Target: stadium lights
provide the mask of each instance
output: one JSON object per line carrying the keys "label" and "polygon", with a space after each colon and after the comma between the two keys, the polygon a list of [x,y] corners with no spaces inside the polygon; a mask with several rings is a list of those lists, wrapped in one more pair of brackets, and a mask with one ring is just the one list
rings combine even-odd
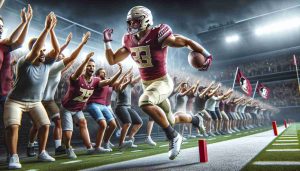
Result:
{"label": "stadium lights", "polygon": [[232,36],[227,36],[225,39],[226,42],[228,43],[237,42],[239,40],[239,36],[237,35],[230,35]]}
{"label": "stadium lights", "polygon": [[276,22],[260,27],[255,29],[255,34],[259,36],[261,35],[265,35],[269,34],[276,33],[293,29],[298,28],[300,27],[300,18],[292,18],[290,19]]}

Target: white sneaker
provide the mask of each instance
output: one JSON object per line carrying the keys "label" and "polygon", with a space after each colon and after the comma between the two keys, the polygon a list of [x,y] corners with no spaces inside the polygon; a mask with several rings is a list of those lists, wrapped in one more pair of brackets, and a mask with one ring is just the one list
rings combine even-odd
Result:
{"label": "white sneaker", "polygon": [[103,143],[103,148],[108,150],[113,151],[110,145],[110,142],[106,143]]}
{"label": "white sneaker", "polygon": [[133,144],[132,143],[131,148],[137,148],[138,146],[139,145]]}
{"label": "white sneaker", "polygon": [[98,154],[110,152],[110,150],[108,149],[102,148],[104,147],[98,147],[100,148],[95,148],[94,152],[95,150],[95,154],[96,152]]}
{"label": "white sneaker", "polygon": [[183,141],[183,137],[178,133],[178,135],[176,137],[171,140],[169,140],[169,153],[168,151],[169,158],[170,160],[174,160],[179,153],[180,151],[181,145]]}
{"label": "white sneaker", "polygon": [[9,160],[8,169],[18,169],[22,168],[21,163],[20,165],[18,154],[13,154],[10,158]]}
{"label": "white sneaker", "polygon": [[38,160],[40,161],[47,162],[53,162],[56,160],[54,158],[49,155],[47,151],[45,151],[41,152],[38,156]]}
{"label": "white sneaker", "polygon": [[110,147],[111,148],[115,147],[114,143],[113,145],[109,140],[108,143]]}
{"label": "white sneaker", "polygon": [[88,148],[86,152],[89,156],[90,155],[94,153],[95,152],[95,148],[91,147],[92,148]]}
{"label": "white sneaker", "polygon": [[73,149],[72,148],[71,146],[70,148],[66,148],[66,153],[68,158],[72,159],[76,159],[77,157]]}
{"label": "white sneaker", "polygon": [[120,147],[119,145],[119,149],[129,148],[132,147],[133,143],[130,139],[129,141],[124,141]]}
{"label": "white sneaker", "polygon": [[152,146],[156,146],[156,142],[153,141],[151,137],[152,136],[147,136],[145,139],[145,143],[146,143]]}

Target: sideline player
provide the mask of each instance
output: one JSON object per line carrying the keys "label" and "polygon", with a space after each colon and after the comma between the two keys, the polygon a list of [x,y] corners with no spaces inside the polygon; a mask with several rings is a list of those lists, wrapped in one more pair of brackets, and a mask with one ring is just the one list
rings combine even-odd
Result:
{"label": "sideline player", "polygon": [[[171,28],[167,25],[163,24],[153,27],[153,18],[151,12],[148,8],[141,6],[135,6],[128,12],[127,19],[128,33],[123,36],[123,47],[120,48],[114,53],[110,43],[112,40],[111,36],[113,31],[112,29],[105,29],[103,32],[105,47],[105,52],[107,60],[110,65],[116,64],[131,55],[133,59],[138,65],[143,85],[144,91],[139,100],[139,105],[145,113],[147,113],[164,130],[166,135],[169,140],[169,159],[173,160],[179,153],[182,142],[182,136],[169,124],[174,124],[175,121],[172,114],[168,97],[172,92],[173,88],[173,82],[167,72],[167,47],[187,47],[192,50],[200,53],[207,58],[203,68],[198,68],[201,70],[206,70],[211,65],[212,57],[199,43],[180,35],[173,35]],[[194,122],[199,122],[199,120],[195,120]]]}

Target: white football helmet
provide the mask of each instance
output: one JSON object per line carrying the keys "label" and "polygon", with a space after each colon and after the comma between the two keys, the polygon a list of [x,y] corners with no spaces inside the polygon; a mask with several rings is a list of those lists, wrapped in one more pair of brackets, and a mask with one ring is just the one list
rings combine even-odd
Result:
{"label": "white football helmet", "polygon": [[132,8],[131,8],[128,13],[127,16],[127,24],[128,32],[131,34],[136,34],[147,29],[147,27],[152,26],[153,24],[153,18],[150,10],[147,8],[143,6],[136,6]]}

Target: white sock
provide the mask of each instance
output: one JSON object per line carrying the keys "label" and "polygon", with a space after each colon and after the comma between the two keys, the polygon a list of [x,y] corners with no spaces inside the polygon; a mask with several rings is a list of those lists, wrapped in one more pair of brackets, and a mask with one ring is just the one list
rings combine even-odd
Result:
{"label": "white sock", "polygon": [[43,150],[42,150],[40,154],[41,154],[47,151]]}
{"label": "white sock", "polygon": [[30,143],[29,141],[28,146],[29,147],[34,147],[34,143]]}
{"label": "white sock", "polygon": [[61,140],[55,140],[55,148],[59,148],[57,147],[61,146]]}

